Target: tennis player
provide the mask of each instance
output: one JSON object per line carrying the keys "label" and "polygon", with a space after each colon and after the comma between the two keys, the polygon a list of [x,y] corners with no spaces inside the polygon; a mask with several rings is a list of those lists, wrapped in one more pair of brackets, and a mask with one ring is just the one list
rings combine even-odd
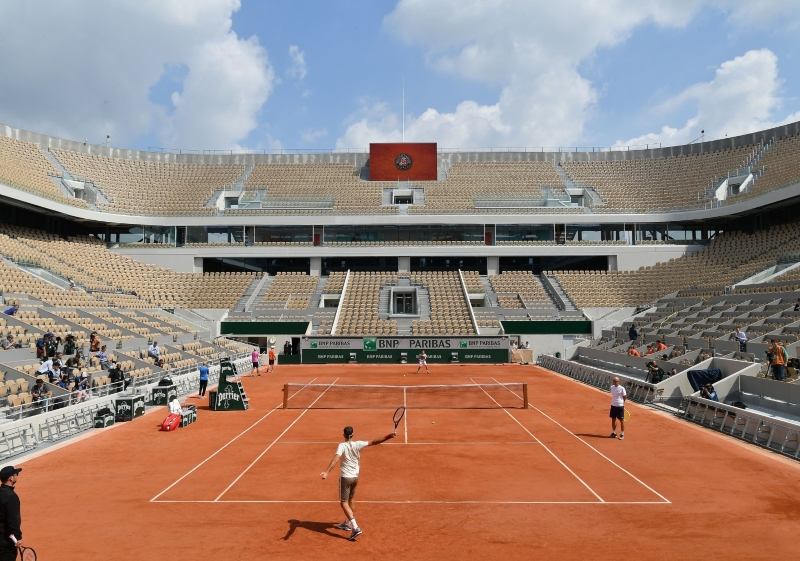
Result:
{"label": "tennis player", "polygon": [[352,426],[346,426],[343,432],[345,441],[338,445],[336,452],[327,469],[321,473],[321,478],[326,479],[338,460],[340,464],[340,477],[339,481],[340,495],[340,504],[346,516],[346,520],[335,527],[339,529],[351,531],[349,541],[354,541],[362,532],[356,521],[354,514],[354,500],[360,469],[360,451],[365,447],[378,445],[395,437],[397,432],[392,432],[384,437],[369,441],[352,441],[353,431]]}
{"label": "tennis player", "polygon": [[616,425],[618,419],[620,423],[620,431],[619,440],[624,439],[624,418],[625,404],[627,397],[626,391],[624,387],[620,385],[620,379],[614,376],[613,384],[610,388],[612,398],[611,403],[610,414],[612,425],[612,432],[609,438],[617,438]]}
{"label": "tennis player", "polygon": [[419,362],[418,369],[415,374],[419,374],[420,369],[424,366],[426,369],[426,373],[430,375],[430,372],[427,365],[427,356],[424,349],[420,352],[422,353],[418,355]]}

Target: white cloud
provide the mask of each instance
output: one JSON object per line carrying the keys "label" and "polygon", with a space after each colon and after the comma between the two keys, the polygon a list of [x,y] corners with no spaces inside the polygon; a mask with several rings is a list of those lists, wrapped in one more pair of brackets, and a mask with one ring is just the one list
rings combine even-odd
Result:
{"label": "white cloud", "polygon": [[288,53],[292,63],[291,67],[287,70],[287,74],[291,77],[301,81],[307,76],[307,66],[305,60],[305,53],[299,49],[299,47],[295,45],[290,45]]}
{"label": "white cloud", "polygon": [[303,141],[307,143],[311,143],[328,136],[328,130],[323,128],[324,129],[312,130],[306,130],[301,133],[301,137]]}
{"label": "white cloud", "polygon": [[[99,140],[110,134],[115,144],[125,146],[144,136],[156,135],[167,145],[185,148],[235,148],[256,126],[259,112],[274,85],[274,74],[264,49],[255,38],[240,39],[232,29],[232,14],[240,8],[240,0],[125,0],[114,2],[95,0],[52,2],[41,0],[20,0],[0,3],[0,19],[4,24],[4,46],[0,53],[0,74],[4,81],[0,93],[0,120],[12,125],[69,138]],[[165,73],[166,66],[183,65],[187,70],[181,91],[173,93],[162,106],[151,99],[151,90]],[[36,41],[31,41],[31,30],[36,30]]]}
{"label": "white cloud", "polygon": [[[406,116],[406,140],[437,140],[442,146],[465,147],[490,146],[549,146],[574,144],[582,137],[584,125],[598,97],[597,89],[578,72],[578,65],[601,48],[615,45],[626,40],[636,27],[649,23],[665,26],[685,26],[699,7],[691,0],[664,2],[657,0],[608,0],[601,2],[566,0],[558,3],[526,0],[444,0],[437,2],[422,0],[401,0],[393,12],[384,19],[384,29],[406,43],[423,48],[429,65],[440,72],[499,88],[499,98],[495,104],[481,104],[466,99],[450,112],[429,108],[421,116]],[[336,144],[341,147],[361,147],[372,136],[397,138],[396,117],[382,114],[374,121],[365,115],[357,116]]]}
{"label": "white cloud", "polygon": [[673,145],[688,143],[700,136],[701,130],[705,130],[706,139],[737,135],[772,127],[798,119],[798,114],[791,115],[773,122],[775,113],[780,110],[782,99],[780,95],[781,83],[779,77],[777,56],[768,49],[749,51],[743,55],[721,64],[716,70],[713,79],[690,86],[674,97],[663,103],[660,109],[667,111],[690,105],[695,108],[692,115],[681,127],[666,125],[658,132],[650,133],[623,141],[617,141],[621,145],[640,145],[658,143]]}

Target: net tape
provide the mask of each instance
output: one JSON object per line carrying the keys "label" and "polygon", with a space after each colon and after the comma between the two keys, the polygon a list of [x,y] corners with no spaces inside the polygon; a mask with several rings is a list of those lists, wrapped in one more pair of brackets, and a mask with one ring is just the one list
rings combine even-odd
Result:
{"label": "net tape", "polygon": [[475,409],[524,408],[527,389],[526,383],[517,383],[430,385],[411,385],[405,386],[381,385],[288,384],[284,386],[284,402],[287,409],[395,409],[401,404],[410,409]]}

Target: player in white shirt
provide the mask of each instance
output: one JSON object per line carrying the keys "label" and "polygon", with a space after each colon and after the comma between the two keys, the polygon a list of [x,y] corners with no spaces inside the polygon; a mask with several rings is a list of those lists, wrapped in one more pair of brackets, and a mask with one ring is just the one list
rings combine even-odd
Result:
{"label": "player in white shirt", "polygon": [[615,377],[613,380],[613,384],[610,388],[612,398],[611,403],[610,416],[612,420],[612,431],[610,438],[617,438],[616,426],[618,418],[620,422],[620,431],[619,440],[624,439],[624,419],[625,403],[627,396],[625,388],[621,386],[619,378]]}
{"label": "player in white shirt", "polygon": [[360,470],[360,451],[365,447],[378,445],[396,436],[395,431],[383,437],[370,441],[352,441],[353,431],[352,426],[345,426],[344,431],[344,441],[338,445],[336,452],[327,469],[321,473],[321,478],[325,480],[338,461],[340,462],[340,478],[339,482],[340,492],[340,503],[347,519],[336,527],[339,529],[350,530],[351,534],[348,540],[352,541],[363,532],[357,524],[354,515],[354,498]]}
{"label": "player in white shirt", "polygon": [[424,349],[420,352],[422,353],[417,356],[419,361],[418,369],[415,374],[419,374],[420,369],[424,366],[426,369],[426,373],[430,375],[430,372],[427,365],[427,356]]}

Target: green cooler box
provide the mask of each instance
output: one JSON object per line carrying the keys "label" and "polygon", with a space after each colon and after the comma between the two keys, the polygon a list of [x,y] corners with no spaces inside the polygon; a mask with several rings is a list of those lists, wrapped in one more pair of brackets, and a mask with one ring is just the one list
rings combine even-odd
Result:
{"label": "green cooler box", "polygon": [[113,425],[115,421],[114,414],[106,414],[104,415],[94,416],[94,428],[104,428]]}
{"label": "green cooler box", "polygon": [[115,422],[127,422],[144,415],[145,409],[145,399],[143,395],[132,395],[130,396],[125,396],[117,397],[115,401],[115,409],[116,411]]}
{"label": "green cooler box", "polygon": [[177,389],[175,385],[171,385],[169,386],[156,386],[152,388],[151,395],[151,403],[154,405],[167,405],[173,396],[177,397]]}

